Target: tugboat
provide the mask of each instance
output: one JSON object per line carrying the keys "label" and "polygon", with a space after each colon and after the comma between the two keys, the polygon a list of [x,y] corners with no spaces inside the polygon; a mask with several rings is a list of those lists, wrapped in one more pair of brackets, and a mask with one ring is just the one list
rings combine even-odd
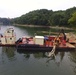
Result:
{"label": "tugboat", "polygon": [[13,28],[9,28],[3,33],[5,34],[0,34],[0,46],[15,46],[16,36],[16,35]]}

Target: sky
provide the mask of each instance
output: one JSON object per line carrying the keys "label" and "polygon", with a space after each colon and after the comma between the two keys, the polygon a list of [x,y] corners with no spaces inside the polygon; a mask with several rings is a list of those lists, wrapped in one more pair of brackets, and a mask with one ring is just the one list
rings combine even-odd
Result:
{"label": "sky", "polygon": [[61,10],[65,10],[69,8],[76,7],[76,0],[0,0],[0,17],[3,18],[13,18],[20,17],[22,15],[34,10],[41,9],[46,9],[56,11]]}

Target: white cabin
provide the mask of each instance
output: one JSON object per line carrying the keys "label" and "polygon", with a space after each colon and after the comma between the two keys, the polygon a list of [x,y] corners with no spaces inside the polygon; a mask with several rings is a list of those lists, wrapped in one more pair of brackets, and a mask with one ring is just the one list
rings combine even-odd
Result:
{"label": "white cabin", "polygon": [[35,36],[34,43],[35,41],[35,44],[43,45],[44,43],[44,36]]}
{"label": "white cabin", "polygon": [[4,35],[0,35],[0,43],[3,44],[15,44],[16,39],[16,35],[13,28],[8,28],[4,33]]}

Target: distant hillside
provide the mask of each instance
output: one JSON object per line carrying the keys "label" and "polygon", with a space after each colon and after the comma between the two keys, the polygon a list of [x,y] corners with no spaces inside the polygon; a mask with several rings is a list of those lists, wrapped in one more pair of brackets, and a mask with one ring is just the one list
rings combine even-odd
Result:
{"label": "distant hillside", "polygon": [[53,26],[57,25],[62,26],[70,26],[70,23],[69,25],[68,21],[72,16],[72,14],[76,12],[76,7],[72,7],[74,8],[70,8],[68,9],[63,11],[63,10],[56,11],[44,9],[36,10],[32,11],[21,16],[16,18],[12,19],[12,23],[18,24],[22,24],[33,25],[41,25],[46,26],[50,25]]}
{"label": "distant hillside", "polygon": [[0,25],[9,25],[10,23],[10,19],[4,18],[0,18]]}

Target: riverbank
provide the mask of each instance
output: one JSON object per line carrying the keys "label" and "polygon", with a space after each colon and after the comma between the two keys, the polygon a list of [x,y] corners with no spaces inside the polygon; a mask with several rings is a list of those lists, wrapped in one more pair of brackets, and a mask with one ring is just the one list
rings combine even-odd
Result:
{"label": "riverbank", "polygon": [[47,28],[45,27],[50,28],[59,29],[72,30],[76,30],[73,28],[64,27],[54,26],[46,26],[34,25],[26,25],[14,24],[15,26],[28,27],[40,27]]}

